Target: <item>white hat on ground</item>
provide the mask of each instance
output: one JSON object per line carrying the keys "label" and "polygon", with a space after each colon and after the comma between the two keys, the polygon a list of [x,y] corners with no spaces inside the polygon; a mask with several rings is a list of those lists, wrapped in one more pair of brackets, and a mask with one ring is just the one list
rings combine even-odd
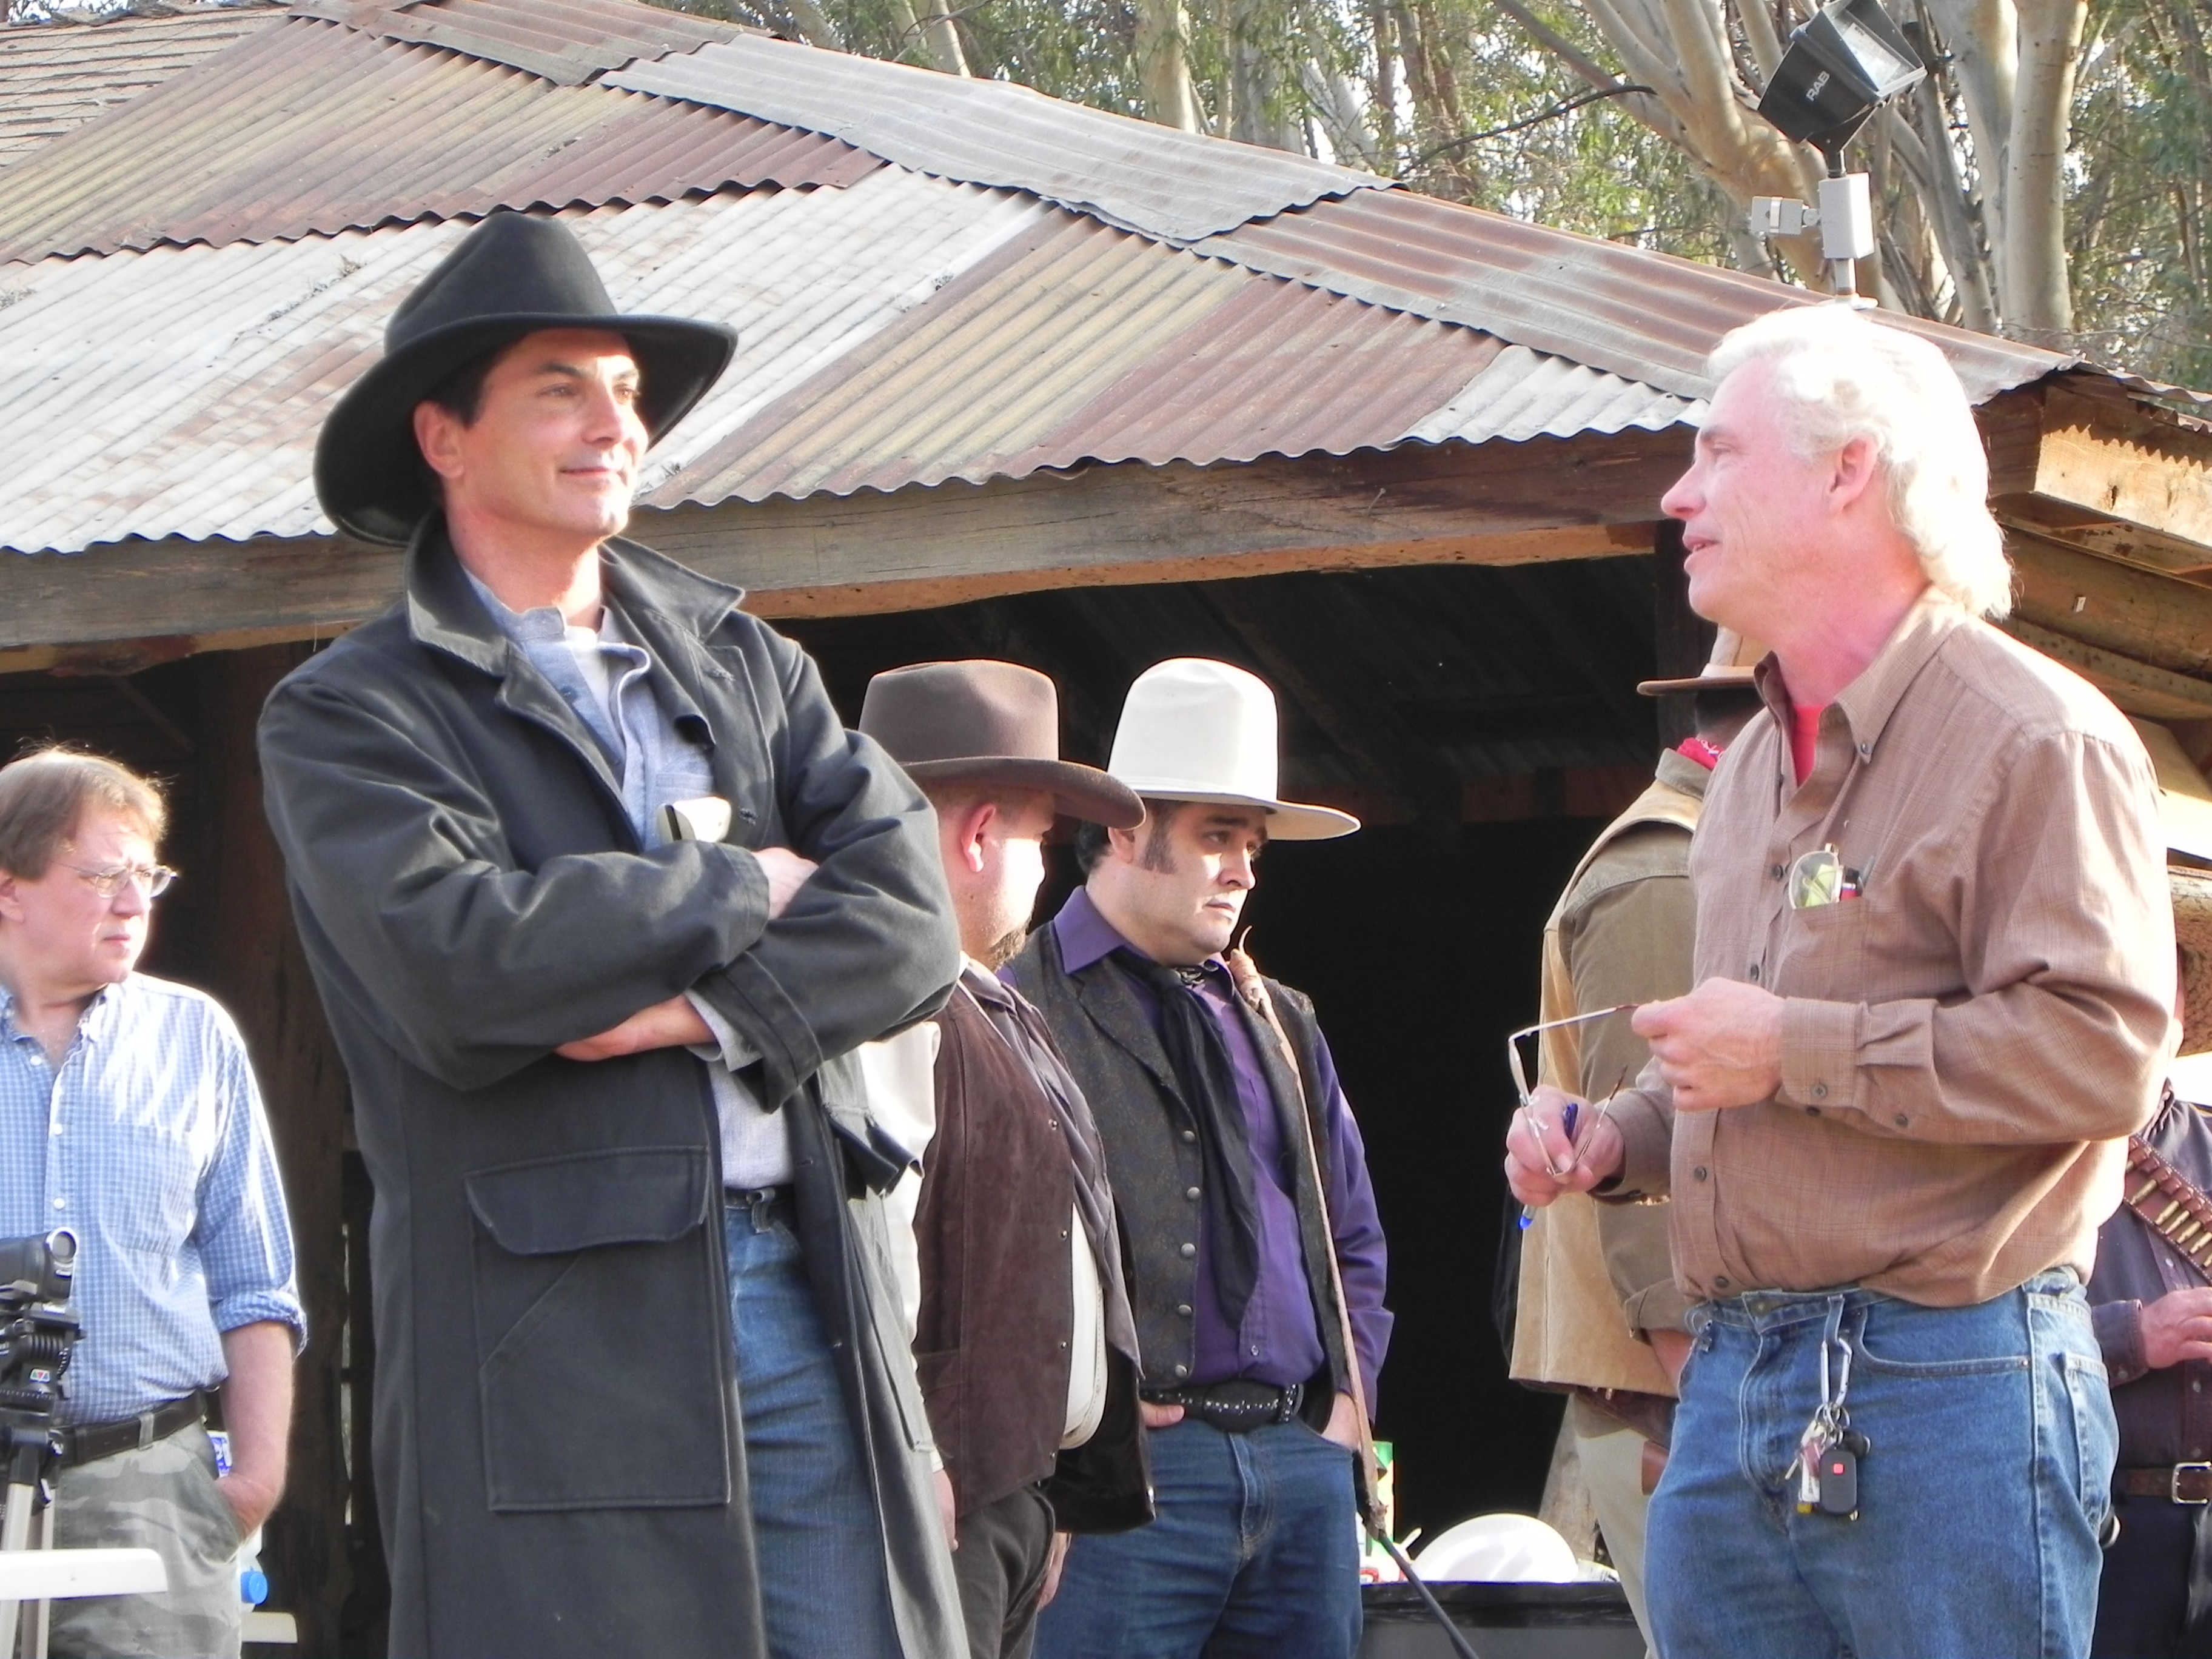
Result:
{"label": "white hat on ground", "polygon": [[1141,797],[1259,807],[1268,812],[1267,834],[1273,841],[1322,840],[1346,835],[1360,827],[1357,817],[1326,806],[1284,801],[1278,798],[1278,714],[1273,692],[1264,681],[1247,671],[1218,661],[1190,658],[1165,660],[1146,671],[1129,688],[1107,771]]}

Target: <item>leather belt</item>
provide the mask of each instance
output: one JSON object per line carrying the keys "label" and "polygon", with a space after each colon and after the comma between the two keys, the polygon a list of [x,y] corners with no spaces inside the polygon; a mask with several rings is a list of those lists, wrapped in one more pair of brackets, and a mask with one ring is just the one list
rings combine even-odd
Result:
{"label": "leather belt", "polygon": [[128,1450],[145,1448],[205,1419],[209,1397],[204,1393],[197,1393],[132,1418],[99,1425],[65,1426],[57,1430],[61,1449],[61,1463],[65,1467],[86,1464]]}
{"label": "leather belt", "polygon": [[1142,1399],[1154,1404],[1182,1407],[1187,1416],[1228,1432],[1244,1433],[1265,1425],[1288,1423],[1296,1418],[1304,1394],[1302,1383],[1282,1388],[1243,1379],[1211,1384],[1142,1390]]}
{"label": "leather belt", "polygon": [[2212,1462],[2196,1462],[2151,1468],[2128,1468],[2115,1471],[2114,1489],[2125,1496],[2162,1498],[2177,1504],[2201,1506],[2212,1503]]}

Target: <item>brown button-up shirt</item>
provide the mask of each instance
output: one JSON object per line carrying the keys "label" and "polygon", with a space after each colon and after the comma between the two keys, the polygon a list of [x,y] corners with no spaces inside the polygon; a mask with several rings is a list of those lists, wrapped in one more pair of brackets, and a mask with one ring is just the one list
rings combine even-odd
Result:
{"label": "brown button-up shirt", "polygon": [[[2098,1224],[2118,1203],[2124,1136],[2151,1120],[2169,1043],[2175,957],[2152,769],[2125,718],[2075,675],[2013,641],[1930,589],[1908,613],[1877,657],[1822,714],[1814,767],[1802,787],[1793,781],[1788,694],[1771,659],[1758,672],[1772,720],[1753,722],[1713,776],[1691,859],[1698,917],[1697,976],[1746,979],[1784,997],[1781,1090],[1764,1103],[1676,1117],[1654,1063],[1613,1109],[1628,1145],[1620,1192],[1669,1190],[1675,1275],[1694,1297],[1863,1285],[1931,1306],[1987,1300],[2062,1262],[2088,1277]],[[1802,908],[1790,902],[1796,860],[1826,845],[1856,881],[1858,896]]]}

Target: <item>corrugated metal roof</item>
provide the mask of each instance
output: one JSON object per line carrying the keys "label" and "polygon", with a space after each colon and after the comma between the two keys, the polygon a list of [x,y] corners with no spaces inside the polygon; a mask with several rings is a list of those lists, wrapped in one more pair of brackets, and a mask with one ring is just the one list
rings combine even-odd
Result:
{"label": "corrugated metal roof", "polygon": [[[1198,244],[1196,251],[1358,298],[1485,330],[1518,344],[1694,398],[1710,395],[1704,360],[1723,332],[1782,306],[1821,302],[1822,296],[1753,276],[1547,228],[1401,191],[1365,191],[1250,223]],[[1926,335],[1944,349],[1976,403],[2074,364],[2079,359],[1884,312],[1880,320]]]}
{"label": "corrugated metal roof", "polygon": [[740,31],[728,23],[623,0],[293,0],[293,10],[393,39],[433,46],[518,68],[562,85],[579,85],[600,71],[734,38]]}
{"label": "corrugated metal roof", "polygon": [[283,14],[271,5],[186,9],[173,16],[154,18],[124,16],[95,24],[49,23],[0,27],[0,168],[115,106],[126,101],[244,37],[277,22]]}
{"label": "corrugated metal roof", "polygon": [[1705,410],[1705,404],[1516,345],[1504,348],[1446,404],[1404,434],[1407,440],[1432,443],[1456,440],[1475,444],[1498,438],[1516,442],[1541,435],[1569,437],[1583,431],[1613,433],[1631,426],[1656,430],[1680,421],[1697,422]]}
{"label": "corrugated metal roof", "polygon": [[[1522,394],[1496,368],[1513,357],[1493,338],[1203,259],[1008,191],[985,190],[885,167],[847,191],[766,191],[568,214],[623,309],[713,317],[735,325],[744,342],[731,374],[652,458],[640,498],[655,507],[1012,476],[1085,460],[1210,461],[1388,446],[1449,406],[1481,383],[1543,429],[1588,388],[1571,375]],[[70,551],[120,537],[303,536],[324,532],[307,483],[313,437],[330,402],[374,358],[389,311],[462,232],[457,225],[421,224],[279,242],[149,250],[13,267],[0,282],[0,405],[11,410],[10,465],[0,473],[0,545]]]}
{"label": "corrugated metal roof", "polygon": [[394,42],[325,21],[293,18],[179,76],[132,103],[43,149],[9,171],[0,199],[0,262],[204,240],[216,246],[520,207],[665,200],[733,185],[846,185],[883,166],[877,159],[834,139],[711,109],[597,87],[557,87],[534,75],[436,48]]}
{"label": "corrugated metal roof", "polygon": [[1340,453],[1389,442],[1458,388],[1495,344],[1483,337],[1239,271],[1073,216],[1055,214],[830,370],[763,408],[656,492],[658,502],[804,495],[1017,475],[1086,460],[1248,460],[1265,453]]}
{"label": "corrugated metal roof", "polygon": [[1300,155],[1195,135],[1060,100],[1008,82],[957,76],[758,36],[746,36],[607,76],[605,84],[692,100],[836,137],[902,166],[963,182],[1020,189],[1126,228],[1176,242],[1194,240],[1320,198],[1389,191],[1389,181]]}
{"label": "corrugated metal roof", "polygon": [[[0,469],[0,546],[67,551],[128,535],[204,538],[328,533],[313,502],[309,469],[314,436],[331,400],[376,357],[390,311],[464,229],[434,223],[279,243],[127,252],[95,259],[48,259],[0,276],[0,405],[11,412],[7,467]],[[745,337],[732,373],[654,459],[661,476],[787,388],[897,319],[1001,242],[1053,210],[1021,196],[957,186],[884,167],[850,191],[759,192],[665,208],[607,209],[569,216],[622,308],[720,318]]]}

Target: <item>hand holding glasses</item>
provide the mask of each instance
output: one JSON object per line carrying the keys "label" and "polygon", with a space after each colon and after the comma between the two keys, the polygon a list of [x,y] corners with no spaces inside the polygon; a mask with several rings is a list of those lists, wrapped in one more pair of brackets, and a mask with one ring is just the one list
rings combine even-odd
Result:
{"label": "hand holding glasses", "polygon": [[[1523,1041],[1551,1030],[1582,1024],[1614,1015],[1631,1012],[1642,1005],[1631,1002],[1530,1025],[1511,1033],[1508,1039],[1508,1064],[1516,1085],[1518,1103],[1516,1113],[1542,1161],[1546,1174],[1555,1182],[1561,1182],[1577,1168],[1586,1136],[1577,1136],[1577,1122],[1583,1103],[1569,1097],[1562,1111],[1560,1123],[1571,1149],[1565,1165],[1555,1164],[1546,1144],[1543,1123],[1536,1110],[1519,1045]],[[1598,1105],[1587,1133],[1608,1121],[1611,1097],[1627,1079],[1625,1073],[1619,1084]],[[1520,1224],[1524,1230],[1534,1218],[1536,1206],[1524,1203]]]}

